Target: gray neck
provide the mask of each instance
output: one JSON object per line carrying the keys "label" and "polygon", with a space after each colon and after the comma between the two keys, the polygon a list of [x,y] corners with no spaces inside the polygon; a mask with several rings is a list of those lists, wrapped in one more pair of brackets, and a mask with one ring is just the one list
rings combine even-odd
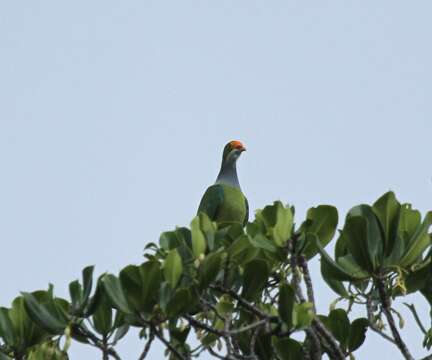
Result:
{"label": "gray neck", "polygon": [[218,175],[216,180],[216,184],[221,184],[231,186],[240,189],[240,186],[237,174],[236,165],[235,161],[232,163],[226,164],[222,164],[221,169]]}

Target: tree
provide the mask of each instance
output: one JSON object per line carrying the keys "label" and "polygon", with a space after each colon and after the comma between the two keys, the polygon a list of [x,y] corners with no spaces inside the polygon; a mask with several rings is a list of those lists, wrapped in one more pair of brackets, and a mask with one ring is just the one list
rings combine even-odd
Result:
{"label": "tree", "polygon": [[[431,237],[432,212],[427,213],[423,220],[420,213],[408,204],[400,204],[392,192],[387,192],[372,205],[359,205],[350,210],[336,238],[334,257],[330,256],[324,248],[335,238],[338,222],[338,212],[333,206],[321,205],[310,209],[304,221],[297,227],[294,223],[294,208],[276,202],[257,212],[254,220],[245,227],[238,225],[220,228],[202,213],[192,220],[190,229],[183,227],[162,234],[158,244],[152,243],[146,245],[143,264],[126,266],[118,275],[103,274],[94,282],[92,266],[84,268],[81,281],[75,280],[69,284],[70,299],[55,298],[51,284],[48,290],[22,294],[14,300],[10,308],[0,308],[0,359],[68,359],[67,351],[72,340],[100,349],[102,359],[121,359],[115,348],[131,327],[139,328],[144,350],[138,359],[145,359],[154,341],[163,342],[169,359],[189,359],[198,357],[205,352],[218,359],[294,359],[317,360],[326,357],[338,360],[355,357],[355,352],[364,342],[368,330],[374,331],[397,347],[405,359],[412,360],[413,356],[400,334],[396,321],[401,316],[392,305],[393,299],[418,291],[432,304],[432,288]],[[307,263],[316,256],[321,256],[321,276],[337,296],[328,314],[317,314],[313,285]],[[432,345],[432,332],[419,320],[414,304],[407,304],[424,335],[423,346],[429,350]],[[348,315],[354,306],[364,308],[365,317],[350,320]],[[291,336],[296,333],[304,333],[304,341],[296,340]],[[193,335],[198,341],[198,346],[192,349],[190,339]],[[335,306],[344,300],[348,303],[347,310]]]}

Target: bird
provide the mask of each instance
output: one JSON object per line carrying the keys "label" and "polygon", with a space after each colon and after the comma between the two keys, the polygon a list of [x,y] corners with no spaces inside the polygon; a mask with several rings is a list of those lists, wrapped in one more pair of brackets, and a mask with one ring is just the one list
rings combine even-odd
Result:
{"label": "bird", "polygon": [[240,156],[246,149],[242,142],[234,140],[227,143],[223,150],[222,162],[219,173],[214,184],[208,187],[203,196],[200,202],[197,213],[203,212],[221,228],[237,223],[243,226],[247,224],[249,216],[249,206],[248,201],[241,189],[237,173],[236,163]]}

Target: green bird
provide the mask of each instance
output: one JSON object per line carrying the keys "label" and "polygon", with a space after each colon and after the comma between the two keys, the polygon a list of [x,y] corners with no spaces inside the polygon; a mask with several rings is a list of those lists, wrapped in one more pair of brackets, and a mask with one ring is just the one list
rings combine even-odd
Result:
{"label": "green bird", "polygon": [[249,215],[249,208],[247,199],[241,190],[237,174],[236,164],[239,157],[246,149],[240,141],[231,141],[224,147],[221,168],[214,185],[208,187],[202,198],[198,209],[198,213],[203,212],[207,214],[211,220],[217,222],[220,228],[234,223],[239,223],[244,226],[247,223]]}

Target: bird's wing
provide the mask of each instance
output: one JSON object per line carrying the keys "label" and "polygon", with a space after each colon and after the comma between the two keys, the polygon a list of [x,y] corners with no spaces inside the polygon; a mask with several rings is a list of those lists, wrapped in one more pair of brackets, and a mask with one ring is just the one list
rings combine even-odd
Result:
{"label": "bird's wing", "polygon": [[211,220],[215,220],[219,208],[223,201],[224,197],[224,192],[222,186],[218,184],[209,187],[204,194],[199,205],[198,212],[203,212],[207,214]]}
{"label": "bird's wing", "polygon": [[244,221],[243,226],[246,226],[248,222],[249,216],[249,204],[247,199],[245,196],[245,201],[246,213]]}

